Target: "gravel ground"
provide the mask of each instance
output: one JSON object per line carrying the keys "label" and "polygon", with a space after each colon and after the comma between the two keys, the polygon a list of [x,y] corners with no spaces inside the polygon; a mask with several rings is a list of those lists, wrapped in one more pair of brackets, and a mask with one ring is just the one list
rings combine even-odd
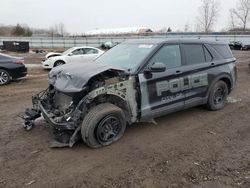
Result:
{"label": "gravel ground", "polygon": [[[40,121],[31,132],[24,131],[22,127],[22,120],[16,116],[31,104],[31,96],[47,86],[47,76],[48,72],[38,67],[29,68],[29,74],[27,78],[0,88],[0,187],[60,187],[64,188],[75,187],[108,187],[146,187],[150,188],[157,187],[206,187],[210,188],[219,187],[250,187],[250,99],[250,75],[248,65],[250,58],[250,52],[233,52],[240,63],[237,64],[238,70],[238,83],[227,105],[223,110],[215,112],[208,111],[201,107],[193,108],[156,119],[158,125],[142,123],[133,125],[128,127],[123,138],[118,142],[108,147],[100,149],[89,149],[81,141],[72,148],[52,149],[48,147],[53,137],[51,130]],[[26,64],[39,64],[42,58],[40,54],[24,54]]]}

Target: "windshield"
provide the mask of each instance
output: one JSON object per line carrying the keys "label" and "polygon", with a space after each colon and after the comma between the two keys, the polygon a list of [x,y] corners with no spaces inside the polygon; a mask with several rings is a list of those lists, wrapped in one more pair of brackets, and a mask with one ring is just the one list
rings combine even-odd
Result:
{"label": "windshield", "polygon": [[133,70],[140,65],[140,64],[154,48],[155,46],[156,45],[148,44],[120,44],[111,49],[98,58],[97,57],[96,61],[106,65],[123,68],[129,70],[129,71]]}
{"label": "windshield", "polygon": [[66,55],[71,52],[74,48],[71,48],[67,50],[62,53],[62,55]]}

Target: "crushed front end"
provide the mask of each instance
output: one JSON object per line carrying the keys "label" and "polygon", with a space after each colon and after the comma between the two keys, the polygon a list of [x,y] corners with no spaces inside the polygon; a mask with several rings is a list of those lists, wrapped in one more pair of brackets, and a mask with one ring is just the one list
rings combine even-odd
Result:
{"label": "crushed front end", "polygon": [[51,84],[49,88],[32,97],[33,108],[27,108],[23,117],[24,121],[24,128],[29,131],[34,125],[34,120],[42,116],[50,127],[54,129],[55,140],[59,143],[53,143],[59,146],[72,146],[80,138],[79,133],[79,126],[82,120],[83,109],[77,106],[81,100],[84,95],[84,91],[79,93],[67,94],[57,91]]}
{"label": "crushed front end", "polygon": [[65,147],[67,146],[72,147],[81,137],[81,124],[85,116],[92,107],[101,103],[109,102],[118,106],[126,111],[127,122],[135,122],[137,119],[137,109],[135,83],[135,77],[132,77],[126,74],[121,70],[116,70],[109,67],[98,67],[89,65],[87,70],[83,71],[79,66],[71,70],[71,67],[67,67],[58,69],[53,69],[49,75],[49,87],[45,90],[32,97],[32,108],[27,109],[22,117],[24,120],[24,128],[29,131],[33,126],[36,119],[42,116],[50,127],[52,128],[55,136],[55,142],[50,146],[55,147]]}

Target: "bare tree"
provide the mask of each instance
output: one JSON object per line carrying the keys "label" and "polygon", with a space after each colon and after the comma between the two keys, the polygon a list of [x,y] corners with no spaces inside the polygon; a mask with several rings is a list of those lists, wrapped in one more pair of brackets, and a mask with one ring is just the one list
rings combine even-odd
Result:
{"label": "bare tree", "polygon": [[184,27],[184,32],[189,32],[190,30],[190,26],[188,22],[187,22]]}
{"label": "bare tree", "polygon": [[167,27],[164,26],[164,27],[159,30],[160,33],[167,33]]}
{"label": "bare tree", "polygon": [[229,10],[230,18],[230,29],[235,29],[236,27],[235,19],[234,10],[232,9]]}
{"label": "bare tree", "polygon": [[216,22],[219,15],[219,8],[220,4],[218,0],[202,0],[202,4],[200,8],[199,6],[199,15],[197,18],[198,22],[198,26],[202,31],[206,33],[210,32],[213,28]]}
{"label": "bare tree", "polygon": [[239,4],[238,2],[237,7],[236,9],[231,9],[232,12],[236,17],[240,23],[240,26],[243,30],[244,31],[246,30],[248,21],[249,21],[250,15],[250,0],[239,0]]}
{"label": "bare tree", "polygon": [[55,26],[50,26],[49,29],[49,33],[51,37],[52,35],[52,37],[57,34],[57,28],[56,30]]}
{"label": "bare tree", "polygon": [[66,34],[66,28],[64,24],[63,23],[59,23],[58,26],[58,30],[60,35],[63,36]]}

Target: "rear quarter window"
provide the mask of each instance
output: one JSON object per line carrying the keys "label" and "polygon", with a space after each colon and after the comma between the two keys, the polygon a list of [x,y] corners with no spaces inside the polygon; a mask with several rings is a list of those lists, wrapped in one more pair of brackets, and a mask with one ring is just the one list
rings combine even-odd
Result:
{"label": "rear quarter window", "polygon": [[222,57],[226,59],[230,58],[234,58],[233,57],[232,53],[228,45],[219,45],[215,44],[217,45],[211,45]]}
{"label": "rear quarter window", "polygon": [[98,50],[90,48],[85,48],[84,50],[86,54],[97,54],[98,52]]}
{"label": "rear quarter window", "polygon": [[214,59],[213,58],[211,54],[205,46],[204,49],[205,54],[206,62],[210,62]]}

